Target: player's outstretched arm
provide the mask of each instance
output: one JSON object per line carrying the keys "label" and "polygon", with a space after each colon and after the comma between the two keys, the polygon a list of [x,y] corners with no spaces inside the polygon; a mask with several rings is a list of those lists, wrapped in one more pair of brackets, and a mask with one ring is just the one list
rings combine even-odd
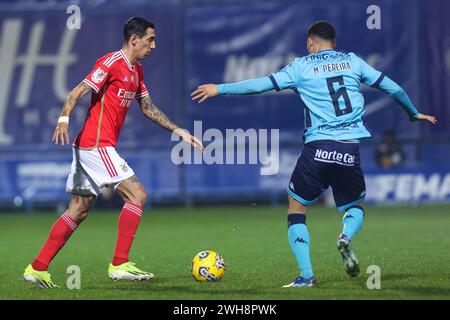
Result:
{"label": "player's outstretched arm", "polygon": [[53,136],[52,140],[56,145],[60,141],[62,146],[64,143],[69,144],[70,142],[68,130],[69,122],[69,118],[72,111],[75,106],[80,99],[87,94],[92,91],[92,88],[83,82],[82,82],[72,90],[69,94],[65,102],[62,110],[56,127]]}
{"label": "player's outstretched arm", "polygon": [[191,135],[187,131],[180,128],[169,119],[154,103],[149,94],[141,98],[137,98],[137,102],[138,102],[145,116],[163,128],[175,133],[181,137],[184,141],[190,144],[194,147],[198,147],[202,151],[204,151],[204,148],[201,142],[196,137]]}
{"label": "player's outstretched arm", "polygon": [[409,116],[411,120],[423,120],[428,121],[433,124],[437,124],[437,119],[433,116],[422,114],[418,112],[411,100],[407,94],[402,87],[392,80],[386,76],[382,75],[380,80],[376,82],[380,82],[374,87],[377,87],[384,92],[388,94],[394,98],[398,104],[400,104],[405,111]]}
{"label": "player's outstretched arm", "polygon": [[198,103],[201,103],[207,99],[218,95],[218,85],[216,84],[206,84],[204,85],[200,85],[195,91],[191,93],[192,101],[199,100]]}
{"label": "player's outstretched arm", "polygon": [[193,101],[198,100],[198,103],[201,103],[207,99],[219,95],[244,95],[260,93],[268,91],[275,89],[273,81],[268,77],[264,77],[262,78],[252,79],[239,82],[223,84],[210,84],[200,85],[191,95]]}
{"label": "player's outstretched arm", "polygon": [[432,124],[436,124],[437,122],[437,121],[436,117],[428,115],[422,114],[419,113],[416,118],[418,120],[423,120],[431,122]]}

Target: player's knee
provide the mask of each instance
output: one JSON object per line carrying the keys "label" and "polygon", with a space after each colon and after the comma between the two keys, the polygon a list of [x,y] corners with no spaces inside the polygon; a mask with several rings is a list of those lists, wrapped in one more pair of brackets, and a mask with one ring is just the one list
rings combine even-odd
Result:
{"label": "player's knee", "polygon": [[73,195],[71,201],[69,205],[68,214],[71,219],[76,223],[78,224],[80,223],[87,218],[90,208],[94,200],[94,197],[92,196],[87,197],[83,196]]}
{"label": "player's knee", "polygon": [[78,225],[79,224],[86,219],[89,213],[89,210],[81,207],[74,207],[69,210],[69,215],[74,222]]}
{"label": "player's knee", "polygon": [[86,219],[89,213],[89,211],[90,205],[83,203],[78,203],[74,205],[72,204],[69,209],[69,216],[74,220],[76,224],[80,224],[84,220]]}
{"label": "player's knee", "polygon": [[145,207],[146,203],[147,203],[148,197],[147,193],[144,191],[143,191],[140,196],[140,197],[139,201],[141,206],[144,207]]}
{"label": "player's knee", "polygon": [[307,207],[303,206],[299,206],[289,207],[287,211],[288,214],[306,214],[307,212]]}
{"label": "player's knee", "polygon": [[78,223],[80,223],[86,219],[88,215],[89,212],[87,211],[83,211],[79,213],[78,218],[79,219]]}
{"label": "player's knee", "polygon": [[148,197],[147,193],[143,189],[138,191],[133,194],[133,198],[132,202],[143,207],[145,207]]}
{"label": "player's knee", "polygon": [[294,214],[299,213],[306,214],[308,210],[308,207],[302,204],[289,196],[289,201],[287,213],[290,214]]}

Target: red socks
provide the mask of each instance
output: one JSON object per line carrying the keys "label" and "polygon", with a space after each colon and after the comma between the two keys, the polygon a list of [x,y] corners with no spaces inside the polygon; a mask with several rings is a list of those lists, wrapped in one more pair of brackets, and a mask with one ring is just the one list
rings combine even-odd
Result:
{"label": "red socks", "polygon": [[[128,261],[128,255],[137,229],[139,225],[143,210],[141,206],[129,203],[125,203],[120,215],[118,223],[118,232],[116,246],[112,263],[114,265],[119,265]],[[35,270],[42,271],[46,271],[51,261],[65,244],[72,234],[73,232],[78,226],[68,215],[66,211],[55,223],[51,229],[49,237],[38,255],[33,262],[32,266]]]}
{"label": "red socks", "polygon": [[112,263],[115,266],[122,264],[129,261],[128,256],[130,248],[140,222],[143,210],[143,207],[135,204],[129,203],[125,203],[120,215],[118,223],[118,232],[116,246]]}
{"label": "red socks", "polygon": [[52,260],[64,245],[78,225],[69,217],[66,211],[55,223],[51,229],[49,236],[46,242],[38,255],[32,264],[33,269],[40,271],[46,271],[48,268],[48,266]]}

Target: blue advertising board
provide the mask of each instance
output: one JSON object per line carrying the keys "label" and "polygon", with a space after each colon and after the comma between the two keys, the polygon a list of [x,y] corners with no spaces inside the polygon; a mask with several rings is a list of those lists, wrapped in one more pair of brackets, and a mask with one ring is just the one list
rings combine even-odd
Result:
{"label": "blue advertising board", "polygon": [[[188,8],[186,22],[187,52],[187,66],[186,81],[191,90],[203,83],[218,83],[242,81],[251,78],[267,76],[288,64],[296,57],[306,55],[306,32],[309,25],[319,19],[331,21],[337,30],[337,49],[346,52],[355,52],[376,68],[382,71],[403,86],[414,101],[418,101],[418,72],[415,57],[416,53],[411,46],[415,36],[410,25],[413,7],[405,2],[385,2],[380,6],[383,14],[382,26],[380,30],[367,29],[366,21],[369,16],[366,11],[371,2],[367,1],[353,2],[338,2],[299,3],[293,2],[281,3],[255,3],[227,6],[213,5]],[[218,128],[250,127],[255,128],[280,128],[281,138],[301,143],[303,124],[303,111],[296,95],[289,91],[281,93],[272,92],[262,95],[239,97],[223,97],[209,101],[200,107],[187,100],[187,113],[192,119],[205,121],[205,125]],[[363,87],[366,100],[366,115],[365,120],[375,137],[380,137],[384,131],[395,128],[401,137],[417,138],[419,134],[419,126],[411,126],[408,118],[401,108],[388,96],[371,88]]]}
{"label": "blue advertising board", "polygon": [[432,0],[420,2],[421,22],[422,28],[420,29],[419,40],[424,49],[417,67],[420,71],[421,86],[423,87],[423,98],[420,104],[431,113],[437,116],[441,125],[426,128],[425,132],[427,136],[441,136],[450,134],[450,61],[450,24],[448,21],[448,12],[450,12],[450,1]]}
{"label": "blue advertising board", "polygon": [[[69,16],[64,10],[0,12],[0,149],[26,145],[31,147],[35,146],[50,147],[50,140],[63,104],[70,90],[83,80],[92,69],[97,59],[109,52],[120,50],[123,42],[123,25],[129,17],[135,15],[137,8],[129,7],[122,10],[85,10],[81,7],[83,15],[80,29],[70,29],[65,25]],[[151,19],[156,24],[157,48],[147,60],[142,61],[147,86],[154,100],[164,112],[177,122],[181,122],[181,113],[178,101],[178,92],[172,93],[173,89],[182,86],[175,70],[180,67],[179,42],[173,40],[173,35],[177,33],[178,12],[169,6],[147,7],[139,8],[139,13]],[[119,143],[128,146],[138,145],[143,146],[161,145],[168,141],[171,136],[147,120],[136,103],[131,106],[126,123],[122,131]],[[83,125],[90,99],[86,97],[76,106],[71,117],[70,130],[73,139]]]}
{"label": "blue advertising board", "polygon": [[[119,140],[118,151],[135,170],[152,200],[181,199],[198,196],[205,200],[237,201],[244,197],[257,199],[284,196],[287,184],[303,143],[303,110],[295,94],[289,91],[277,93],[273,91],[262,95],[217,97],[199,105],[191,101],[190,93],[200,84],[231,82],[265,76],[282,68],[295,58],[306,54],[306,29],[314,20],[323,19],[333,23],[337,31],[337,49],[346,52],[354,52],[397,82],[406,90],[420,111],[438,116],[439,126],[411,123],[402,109],[388,96],[372,88],[362,87],[367,106],[365,120],[377,142],[387,130],[395,130],[399,139],[407,142],[404,148],[407,156],[403,171],[386,171],[379,168],[374,158],[375,142],[362,144],[361,152],[367,179],[368,203],[428,202],[449,201],[448,184],[450,145],[449,77],[450,73],[450,30],[446,15],[450,9],[448,1],[436,0],[395,1],[385,0],[378,3],[381,13],[381,29],[369,29],[367,25],[369,1],[253,1],[243,4],[238,1],[157,1],[157,5],[136,0],[127,4],[108,2],[100,7],[81,1],[82,20],[81,29],[67,29],[68,14],[62,6],[47,10],[0,8],[0,172],[2,179],[0,186],[0,203],[12,204],[17,197],[25,200],[42,199],[51,203],[67,199],[64,189],[71,158],[70,146],[61,147],[50,144],[55,124],[68,92],[84,78],[99,57],[122,46],[122,27],[127,18],[134,15],[144,16],[156,24],[157,48],[143,64],[146,84],[155,103],[176,123],[195,133],[195,123],[201,123],[202,129],[195,135],[205,138],[206,154],[219,161],[212,163],[193,151],[192,162],[179,165],[172,157],[178,143],[170,140],[170,134],[145,118],[136,102],[132,105]],[[217,144],[208,130],[224,137],[229,130],[247,132],[278,131],[279,145],[268,145],[272,158],[264,159],[247,140],[236,143],[233,159],[218,160],[227,146],[213,149]],[[89,103],[89,97],[85,97],[73,111],[70,124],[70,133],[72,140],[83,125]],[[239,162],[238,147],[245,149],[244,162]]]}

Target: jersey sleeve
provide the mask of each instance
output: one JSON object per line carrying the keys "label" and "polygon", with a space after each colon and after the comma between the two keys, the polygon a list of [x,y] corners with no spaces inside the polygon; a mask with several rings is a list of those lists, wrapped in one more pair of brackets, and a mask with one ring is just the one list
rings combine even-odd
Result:
{"label": "jersey sleeve", "polygon": [[96,93],[99,93],[107,82],[110,77],[111,67],[112,66],[108,63],[112,61],[111,57],[105,57],[98,59],[93,69],[85,78],[83,82],[90,86]]}
{"label": "jersey sleeve", "polygon": [[292,89],[296,87],[297,80],[299,79],[299,59],[296,59],[290,64],[285,67],[279,71],[270,75],[269,77],[271,81],[272,81],[276,91],[287,89]]}
{"label": "jersey sleeve", "polygon": [[387,94],[393,97],[398,104],[400,104],[405,111],[409,116],[411,120],[416,120],[419,114],[420,114],[404,90],[396,83],[386,76],[381,72],[375,69],[368,64],[362,59],[358,57],[353,53],[349,53],[359,62],[361,69],[361,81],[365,84],[370,86],[381,90]]}
{"label": "jersey sleeve", "polygon": [[369,86],[376,86],[377,82],[382,80],[382,73],[371,66],[366,62],[353,53],[350,53],[353,57],[358,63],[360,67],[360,71],[361,81],[365,84]]}
{"label": "jersey sleeve", "polygon": [[417,120],[417,119],[420,114],[411,100],[402,87],[388,77],[382,74],[381,80],[376,82],[380,82],[375,87],[381,90],[395,99],[395,100],[405,111],[409,116],[411,121]]}
{"label": "jersey sleeve", "polygon": [[273,81],[268,78],[270,77],[262,77],[264,78],[251,79],[239,82],[234,83],[220,84],[218,86],[218,95],[243,95],[259,93],[269,91],[274,89]]}
{"label": "jersey sleeve", "polygon": [[144,82],[144,77],[143,70],[141,65],[140,64],[138,68],[139,81],[139,85],[138,90],[136,94],[136,98],[141,98],[147,95],[149,95],[149,93]]}

